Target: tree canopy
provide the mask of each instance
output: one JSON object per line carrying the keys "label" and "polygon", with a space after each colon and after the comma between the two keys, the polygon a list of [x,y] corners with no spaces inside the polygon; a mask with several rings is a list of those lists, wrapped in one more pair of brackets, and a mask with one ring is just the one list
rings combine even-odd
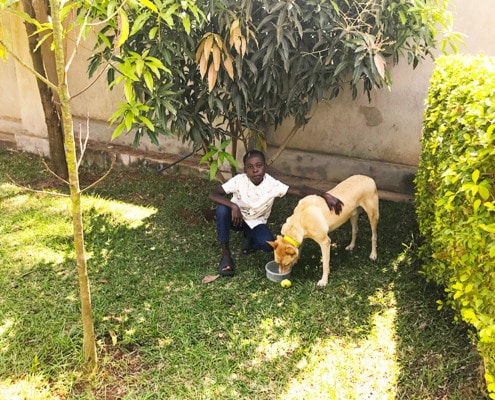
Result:
{"label": "tree canopy", "polygon": [[[158,145],[159,135],[176,135],[205,148],[217,139],[246,140],[254,135],[262,145],[267,126],[278,126],[288,117],[294,117],[296,128],[305,124],[314,105],[323,99],[333,99],[347,86],[355,99],[361,89],[369,97],[373,89],[391,85],[389,67],[402,59],[415,67],[438,46],[438,29],[450,33],[452,19],[443,1],[409,0],[221,0],[196,2],[197,9],[190,9],[187,1],[171,6],[166,1],[132,1],[120,4],[108,0],[99,4],[98,9],[108,8],[113,3],[119,18],[99,31],[97,47],[89,68],[92,75],[103,62],[108,66],[107,78],[111,87],[123,81],[126,100],[112,116],[112,121],[117,124],[114,137],[134,129],[136,145],[144,134]],[[122,45],[116,54],[113,44],[121,41]],[[154,17],[154,9],[168,24]]]}

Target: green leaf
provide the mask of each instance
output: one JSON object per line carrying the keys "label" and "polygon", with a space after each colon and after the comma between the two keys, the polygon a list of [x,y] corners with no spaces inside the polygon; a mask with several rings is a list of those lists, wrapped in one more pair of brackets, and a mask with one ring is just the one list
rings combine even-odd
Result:
{"label": "green leaf", "polygon": [[480,224],[479,227],[485,231],[490,233],[494,233],[495,235],[495,223],[491,223],[493,224]]}
{"label": "green leaf", "polygon": [[216,155],[216,150],[212,150],[208,152],[201,158],[200,163],[204,163],[208,161],[215,153]]}
{"label": "green leaf", "polygon": [[127,130],[128,131],[130,131],[134,122],[135,122],[135,118],[133,114],[134,113],[128,112],[125,115],[124,119],[124,123]]}
{"label": "green leaf", "polygon": [[226,147],[231,143],[231,139],[229,139],[227,140],[222,142],[220,148],[220,149],[225,150]]}
{"label": "green leaf", "polygon": [[138,117],[140,118],[139,119],[145,124],[148,129],[149,130],[153,132],[155,131],[155,128],[151,121],[146,117],[142,115]]}
{"label": "green leaf", "polygon": [[148,34],[149,39],[152,40],[156,37],[158,30],[158,28],[156,27],[152,27],[154,28],[151,28]]}
{"label": "green leaf", "polygon": [[490,196],[490,190],[486,187],[484,185],[480,185],[478,186],[479,190],[479,193],[483,200],[488,200]]}
{"label": "green leaf", "polygon": [[143,77],[145,81],[146,85],[149,89],[151,91],[153,91],[154,85],[154,81],[152,76],[150,72],[146,71],[143,75]]}
{"label": "green leaf", "polygon": [[135,62],[135,72],[138,77],[139,77],[142,75],[145,64],[144,60],[142,59],[137,59]]}
{"label": "green leaf", "polygon": [[191,28],[191,23],[189,15],[186,13],[185,13],[182,18],[182,23],[187,34],[190,34]]}
{"label": "green leaf", "polygon": [[210,180],[214,180],[216,175],[216,173],[218,169],[218,164],[217,160],[213,160],[210,165]]}
{"label": "green leaf", "polygon": [[132,85],[132,81],[128,80],[127,79],[124,85],[124,94],[128,102],[132,102],[135,98],[135,93]]}
{"label": "green leaf", "polygon": [[155,13],[158,13],[158,10],[156,6],[152,1],[148,0],[137,0],[140,4],[148,8]]}
{"label": "green leaf", "polygon": [[111,139],[111,140],[115,140],[117,138],[122,134],[124,127],[124,122],[121,122],[116,128],[113,133]]}
{"label": "green leaf", "polygon": [[141,30],[146,22],[150,16],[146,11],[143,11],[143,12],[139,14],[137,18],[135,19],[130,33],[129,36],[132,36]]}
{"label": "green leaf", "polygon": [[129,35],[129,21],[127,15],[121,7],[118,12],[119,24],[119,32],[118,41],[116,45],[117,48],[121,47],[124,42],[128,39]]}
{"label": "green leaf", "polygon": [[106,35],[100,32],[98,34],[99,41],[100,39],[107,48],[111,48],[112,46],[110,41]]}
{"label": "green leaf", "polygon": [[477,183],[478,180],[480,175],[480,172],[477,168],[472,174],[472,179],[474,183]]}
{"label": "green leaf", "polygon": [[230,153],[225,153],[225,158],[228,160],[229,164],[235,168],[238,168],[238,164],[237,162]]}

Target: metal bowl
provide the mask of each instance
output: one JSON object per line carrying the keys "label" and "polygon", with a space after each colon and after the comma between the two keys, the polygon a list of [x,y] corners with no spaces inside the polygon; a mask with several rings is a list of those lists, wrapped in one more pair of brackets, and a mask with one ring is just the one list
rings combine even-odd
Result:
{"label": "metal bowl", "polygon": [[279,268],[278,264],[274,261],[271,261],[266,264],[265,268],[266,272],[266,275],[269,280],[273,282],[280,282],[285,279],[289,279],[291,271],[290,270],[286,273],[281,274],[280,272],[279,274]]}

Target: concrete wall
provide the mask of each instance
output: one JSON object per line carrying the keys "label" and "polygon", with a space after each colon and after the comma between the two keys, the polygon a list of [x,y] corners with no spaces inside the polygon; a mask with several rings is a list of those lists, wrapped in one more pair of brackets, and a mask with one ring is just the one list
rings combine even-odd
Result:
{"label": "concrete wall", "polygon": [[[419,161],[422,117],[430,79],[434,66],[432,60],[427,60],[414,70],[403,61],[392,69],[393,85],[391,91],[384,89],[373,93],[371,102],[363,95],[353,102],[349,92],[344,92],[335,100],[319,103],[309,124],[294,137],[287,148],[271,167],[272,173],[289,175],[318,182],[318,186],[325,187],[356,173],[364,173],[375,178],[381,190],[411,195],[414,191],[413,180]],[[32,75],[10,57],[7,62],[0,62],[0,142],[10,143],[19,148],[34,152],[49,153],[44,119],[36,83]],[[69,80],[76,131],[84,135],[89,125],[90,137],[93,141],[109,143],[112,130],[107,121],[114,109],[114,105],[123,99],[120,92],[108,90],[103,76],[95,83],[91,85],[86,73],[87,59],[91,45],[91,38],[79,51],[70,70]],[[466,45],[460,48],[461,53],[495,55],[495,25],[492,17],[495,13],[495,0],[458,0],[450,6],[456,20],[454,30],[464,33]],[[11,42],[15,52],[27,63],[31,64],[23,24],[8,15],[1,15],[4,26],[4,39]],[[158,148],[144,139],[139,150],[182,156],[190,151],[190,146],[172,138],[162,138]],[[276,131],[268,134],[268,156],[272,155],[292,126],[292,122],[288,121]],[[110,145],[131,146],[134,136],[124,134]]]}
{"label": "concrete wall", "polygon": [[[432,60],[426,60],[414,70],[404,60],[392,69],[393,84],[390,92],[386,89],[374,92],[370,103],[365,95],[352,102],[350,92],[345,92],[335,100],[321,103],[315,111],[312,119],[303,131],[299,131],[289,144],[288,149],[272,165],[280,171],[298,176],[306,176],[317,180],[338,181],[353,173],[363,173],[374,177],[380,187],[390,191],[410,194],[414,192],[413,179],[416,171],[421,149],[421,130],[424,105],[434,64]],[[460,48],[460,53],[495,55],[495,26],[494,22],[495,8],[495,0],[458,0],[451,7],[455,19],[454,30],[464,34],[465,45]],[[292,127],[292,121],[288,121],[280,129],[270,135],[270,143],[269,154],[274,152]]]}

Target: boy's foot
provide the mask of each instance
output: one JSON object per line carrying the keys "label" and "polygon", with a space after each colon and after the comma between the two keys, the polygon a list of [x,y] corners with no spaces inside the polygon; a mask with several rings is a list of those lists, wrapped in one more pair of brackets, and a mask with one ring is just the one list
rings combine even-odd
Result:
{"label": "boy's foot", "polygon": [[235,272],[234,270],[235,266],[233,259],[229,256],[225,256],[221,258],[221,259],[218,266],[218,274],[222,276],[232,276],[236,273]]}
{"label": "boy's foot", "polygon": [[244,237],[242,241],[241,248],[243,254],[249,254],[255,251],[254,247],[253,246],[253,239],[250,237]]}

